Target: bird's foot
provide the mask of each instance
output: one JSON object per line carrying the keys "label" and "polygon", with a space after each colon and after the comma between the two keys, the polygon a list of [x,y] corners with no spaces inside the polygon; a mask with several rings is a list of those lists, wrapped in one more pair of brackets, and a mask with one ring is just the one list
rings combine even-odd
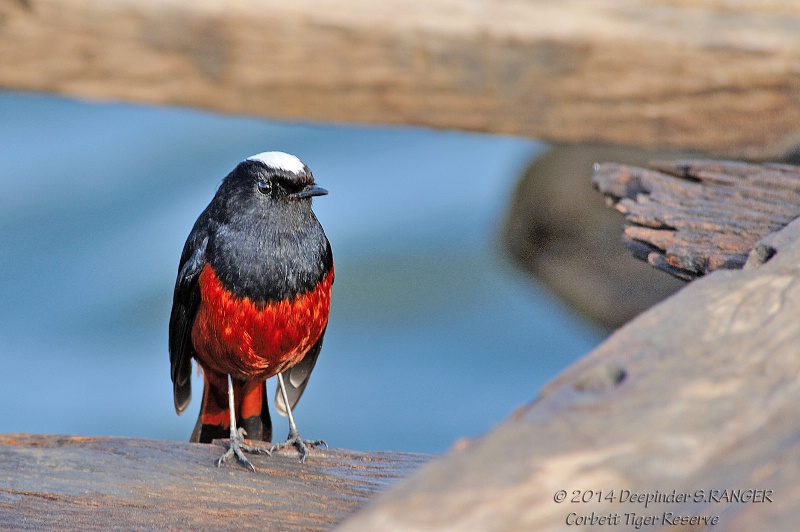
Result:
{"label": "bird's foot", "polygon": [[253,471],[256,469],[243,453],[246,452],[257,454],[271,454],[271,449],[251,446],[244,443],[244,437],[247,433],[243,428],[239,428],[235,433],[232,430],[228,449],[216,462],[216,466],[219,467],[230,459],[235,456],[239,463]]}
{"label": "bird's foot", "polygon": [[272,445],[270,449],[269,448],[270,453],[276,451],[291,447],[296,448],[300,456],[300,462],[303,463],[308,455],[308,448],[312,448],[323,447],[328,448],[327,443],[323,440],[304,440],[300,437],[299,433],[290,431],[289,435],[286,441]]}

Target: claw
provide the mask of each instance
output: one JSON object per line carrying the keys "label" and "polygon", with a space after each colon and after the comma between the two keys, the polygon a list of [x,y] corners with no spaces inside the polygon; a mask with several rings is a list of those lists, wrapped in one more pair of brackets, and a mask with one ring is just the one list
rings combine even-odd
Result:
{"label": "claw", "polygon": [[269,449],[270,453],[290,447],[294,447],[298,450],[300,457],[300,463],[304,463],[305,460],[308,454],[308,448],[314,448],[323,447],[327,449],[328,447],[327,443],[323,440],[303,440],[297,432],[290,432],[289,436],[286,441],[272,445]]}
{"label": "claw", "polygon": [[308,454],[308,447],[314,448],[324,446],[327,450],[328,446],[324,440],[305,440],[301,439],[294,420],[285,387],[282,374],[278,372],[277,377],[279,390],[282,397],[289,423],[289,434],[287,440],[281,443],[275,444],[270,448],[270,452],[293,446],[297,449],[300,455],[300,463],[304,462]]}
{"label": "claw", "polygon": [[243,453],[246,452],[257,454],[264,454],[271,455],[271,449],[266,449],[245,444],[244,439],[246,432],[243,428],[239,428],[236,432],[235,436],[232,432],[228,449],[216,462],[216,466],[219,467],[235,456],[238,462],[244,466],[255,472],[255,468]]}

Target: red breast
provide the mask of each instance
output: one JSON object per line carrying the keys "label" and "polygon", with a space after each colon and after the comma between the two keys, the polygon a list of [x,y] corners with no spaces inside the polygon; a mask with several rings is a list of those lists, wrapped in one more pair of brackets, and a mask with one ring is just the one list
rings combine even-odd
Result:
{"label": "red breast", "polygon": [[291,298],[275,302],[260,303],[252,301],[248,298],[236,296],[223,285],[210,265],[206,264],[199,275],[201,301],[191,330],[192,340],[200,364],[205,368],[242,379],[249,378],[266,379],[296,364],[317,341],[327,325],[334,272],[332,267],[314,289]]}

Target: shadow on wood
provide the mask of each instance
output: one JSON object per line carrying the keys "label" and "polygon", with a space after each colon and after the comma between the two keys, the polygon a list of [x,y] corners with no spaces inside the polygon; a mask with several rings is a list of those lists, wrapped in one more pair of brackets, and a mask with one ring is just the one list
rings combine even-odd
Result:
{"label": "shadow on wood", "polygon": [[276,453],[271,457],[258,455],[250,457],[258,471],[254,473],[238,465],[215,467],[214,462],[224,450],[223,446],[136,439],[14,434],[0,435],[0,529],[40,529],[106,530],[110,527],[130,529],[184,529],[217,528],[275,530],[327,530],[361,507],[378,492],[431,458],[425,455],[385,452],[370,453],[339,450],[312,450],[305,464],[300,464],[295,453]]}

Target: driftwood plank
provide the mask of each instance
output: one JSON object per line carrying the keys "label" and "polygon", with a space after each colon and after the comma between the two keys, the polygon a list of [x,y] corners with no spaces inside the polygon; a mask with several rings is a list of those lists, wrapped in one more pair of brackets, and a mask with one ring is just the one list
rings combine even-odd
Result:
{"label": "driftwood plank", "polygon": [[0,0],[0,86],[63,93],[81,97],[200,107],[224,112],[287,119],[388,124],[410,124],[516,134],[569,143],[590,141],[644,147],[693,149],[739,157],[776,158],[795,146],[800,125],[800,78],[796,75],[800,54],[800,12],[787,4],[710,0],[679,2],[660,0],[627,1],[469,0],[383,0],[379,5],[365,0],[332,0],[322,4],[313,0],[235,0],[226,2],[177,0],[116,0],[110,3],[75,0]]}
{"label": "driftwood plank", "polygon": [[5,530],[34,529],[105,530],[110,529],[167,529],[180,530],[203,529],[322,530],[330,528],[361,507],[376,494],[429,459],[426,455],[387,452],[363,453],[340,450],[312,450],[305,464],[300,464],[293,453],[250,457],[258,471],[252,472],[236,465],[214,467],[214,461],[223,450],[223,446],[135,439],[14,434],[0,436],[0,528]]}
{"label": "driftwood plank", "polygon": [[797,405],[800,400],[800,326],[800,220],[761,241],[775,255],[757,268],[712,272],[630,322],[549,384],[536,399],[486,436],[467,442],[397,484],[343,524],[341,532],[461,531],[611,531],[787,531],[800,530],[800,428]]}
{"label": "driftwood plank", "polygon": [[624,243],[635,256],[682,279],[690,280],[716,269],[736,269],[744,266],[749,254],[761,238],[785,226],[800,215],[800,167],[790,165],[760,164],[707,160],[652,161],[647,169],[609,163],[596,165],[591,181],[625,216]]}

